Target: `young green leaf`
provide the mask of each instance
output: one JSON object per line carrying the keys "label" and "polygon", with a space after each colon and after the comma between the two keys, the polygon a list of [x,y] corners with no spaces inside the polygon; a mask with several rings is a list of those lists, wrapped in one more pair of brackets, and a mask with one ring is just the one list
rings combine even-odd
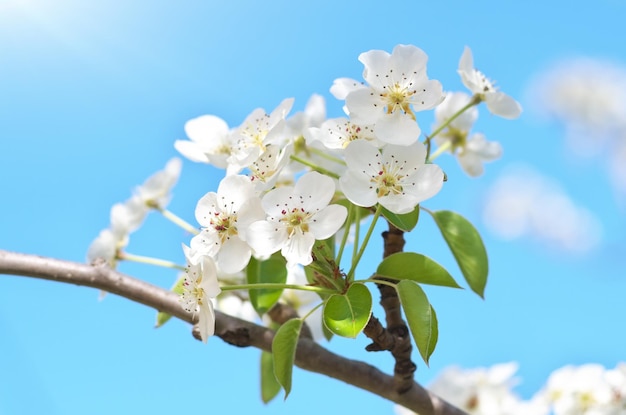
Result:
{"label": "young green leaf", "polygon": [[292,382],[292,374],[297,344],[303,321],[300,319],[291,319],[282,325],[277,331],[272,343],[272,349],[274,368],[274,374],[276,379],[285,391],[285,398],[286,400],[291,390]]}
{"label": "young green leaf", "polygon": [[[247,281],[249,284],[264,283],[285,283],[287,276],[286,262],[280,254],[276,253],[266,260],[260,261],[252,257],[246,270]],[[260,316],[267,312],[278,300],[282,293],[282,289],[254,289],[249,291],[251,303]]]}
{"label": "young green leaf", "polygon": [[371,314],[372,304],[372,298],[368,288],[359,282],[351,285],[345,294],[334,294],[329,297],[324,306],[323,315],[323,321],[327,328],[333,333],[345,337],[355,338],[363,329],[367,323]]}
{"label": "young green leaf", "polygon": [[396,287],[402,307],[403,307],[411,333],[424,362],[428,365],[429,359],[435,349],[438,338],[438,325],[436,315],[424,292],[418,284],[412,281],[406,280],[401,280]]}
{"label": "young green leaf", "polygon": [[262,351],[261,356],[261,368],[260,372],[261,376],[261,392],[262,400],[265,404],[269,402],[277,395],[281,388],[281,386],[278,382],[274,373],[274,365],[272,353]]}
{"label": "young green leaf", "polygon": [[409,252],[399,252],[386,257],[379,265],[375,274],[382,276],[398,280],[410,280],[425,284],[451,287],[456,288],[460,287],[446,269],[432,259],[420,254]]}
{"label": "young green leaf", "polygon": [[391,212],[383,207],[382,210],[382,215],[392,224],[397,228],[403,231],[408,232],[414,229],[418,222],[419,218],[419,214],[420,210],[418,205],[413,211],[405,214],[396,214]]}
{"label": "young green leaf", "polygon": [[470,222],[459,214],[449,211],[433,211],[432,215],[445,240],[452,252],[458,264],[465,279],[472,290],[481,297],[484,298],[484,292],[487,281],[488,271],[488,260],[486,250],[478,232]]}

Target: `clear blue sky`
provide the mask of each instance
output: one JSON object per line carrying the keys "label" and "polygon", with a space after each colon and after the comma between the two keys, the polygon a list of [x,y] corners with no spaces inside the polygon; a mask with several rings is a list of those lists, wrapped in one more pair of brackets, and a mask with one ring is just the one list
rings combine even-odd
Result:
{"label": "clear blue sky", "polygon": [[[471,46],[477,66],[526,107],[521,119],[511,122],[492,117],[481,107],[479,129],[504,145],[505,157],[489,166],[481,179],[466,178],[453,160],[441,161],[450,178],[443,191],[425,206],[455,210],[474,221],[483,234],[492,261],[485,302],[467,291],[428,290],[440,320],[440,340],[429,369],[420,363],[416,378],[425,384],[450,363],[470,368],[514,360],[520,362],[521,394],[527,398],[541,386],[549,373],[565,364],[595,362],[611,367],[624,358],[625,336],[621,328],[625,308],[624,213],[618,209],[602,170],[596,165],[571,163],[563,147],[563,130],[534,118],[524,94],[532,77],[558,59],[580,55],[605,58],[626,64],[622,32],[626,3],[618,0],[601,0],[593,2],[535,1],[370,2],[206,1],[0,0],[0,248],[84,262],[87,246],[108,223],[110,206],[129,197],[131,189],[177,154],[172,142],[184,138],[184,122],[201,114],[217,114],[235,127],[256,107],[273,108],[285,97],[296,97],[295,110],[302,110],[311,93],[326,96],[329,116],[341,116],[341,105],[327,92],[335,77],[361,78],[360,53],[372,49],[390,50],[398,43],[418,45],[429,54],[429,77],[441,80],[446,90],[464,89],[455,71],[464,46]],[[393,413],[391,403],[335,381],[296,369],[293,393],[284,404],[280,398],[264,407],[258,392],[258,349],[235,349],[214,337],[205,345],[192,339],[188,325],[175,321],[158,330],[153,329],[154,311],[112,295],[99,302],[97,290],[0,275],[0,415],[16,414],[209,413],[341,413],[349,408],[365,413]],[[510,164],[522,161],[559,181],[569,194],[599,217],[606,232],[598,250],[590,255],[557,254],[527,239],[504,241],[489,232],[480,219],[481,195]],[[189,237],[157,215],[153,215],[132,237],[128,251],[182,261],[181,243]],[[222,172],[186,161],[170,209],[191,220],[197,198],[216,187]],[[428,217],[424,216],[417,235],[411,237],[407,248],[426,253],[460,275]],[[334,339],[329,348],[375,364],[388,373],[393,369],[390,357],[365,353],[363,336],[354,341]],[[120,270],[168,288],[175,274],[160,269],[122,264]],[[431,113],[423,115],[427,127],[433,118]]]}

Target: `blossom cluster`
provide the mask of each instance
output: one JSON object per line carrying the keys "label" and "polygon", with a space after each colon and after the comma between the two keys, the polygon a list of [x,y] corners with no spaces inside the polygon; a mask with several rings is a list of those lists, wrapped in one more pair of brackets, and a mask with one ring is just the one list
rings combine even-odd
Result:
{"label": "blossom cluster", "polygon": [[131,197],[124,202],[113,205],[110,212],[110,226],[102,231],[96,239],[91,243],[87,253],[87,262],[92,263],[103,259],[110,267],[115,268],[120,252],[128,243],[130,234],[140,227],[149,211],[153,209],[165,209],[171,198],[170,191],[177,181],[180,175],[182,164],[181,160],[173,157],[166,165],[164,169],[151,176],[141,185],[136,187]]}
{"label": "blossom cluster", "polygon": [[[597,364],[588,364],[580,366],[566,366],[556,370],[550,376],[545,387],[529,400],[523,400],[511,389],[519,382],[514,376],[518,368],[515,362],[493,365],[489,368],[463,369],[456,367],[446,368],[430,386],[430,390],[471,415],[621,415],[626,413],[626,363],[620,363],[613,369],[607,369]],[[396,413],[400,415],[410,415],[412,412],[400,406],[396,406]]]}
{"label": "blossom cluster", "polygon": [[[294,99],[284,99],[272,112],[257,107],[239,126],[232,127],[216,115],[203,115],[187,122],[184,128],[189,140],[177,140],[174,145],[178,152],[193,162],[207,163],[226,171],[216,191],[207,192],[197,203],[194,215],[200,227],[184,250],[187,266],[181,301],[185,309],[198,315],[203,341],[214,331],[213,302],[220,291],[218,273],[237,274],[245,270],[252,258],[263,261],[279,251],[289,269],[310,265],[315,261],[314,244],[350,227],[355,219],[346,224],[350,207],[356,206],[380,212],[384,209],[392,214],[401,215],[413,212],[420,203],[436,195],[442,188],[445,176],[441,168],[431,162],[438,154],[430,154],[432,142],[439,145],[438,153],[448,150],[457,155],[462,168],[472,176],[482,173],[482,163],[500,157],[500,144],[488,142],[481,134],[468,135],[477,116],[476,105],[484,101],[490,111],[506,118],[515,118],[521,111],[519,104],[494,86],[493,82],[473,67],[471,51],[466,47],[457,69],[463,83],[473,95],[461,93],[445,93],[440,82],[429,78],[426,69],[428,58],[424,51],[412,45],[397,45],[392,52],[373,50],[360,54],[359,61],[364,65],[363,82],[348,78],[338,78],[330,89],[331,95],[344,102],[344,116],[327,119],[324,99],[318,95],[312,96],[303,112],[290,116]],[[417,121],[416,112],[435,109],[436,122],[433,133],[421,140],[422,130]],[[116,259],[118,251],[126,245],[117,238],[113,254],[94,248],[89,255]],[[158,207],[165,203],[151,196],[147,206]]]}

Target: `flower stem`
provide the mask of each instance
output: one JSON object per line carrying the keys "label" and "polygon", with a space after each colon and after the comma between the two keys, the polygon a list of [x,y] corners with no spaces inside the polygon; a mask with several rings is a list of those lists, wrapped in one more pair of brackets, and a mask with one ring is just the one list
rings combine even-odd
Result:
{"label": "flower stem", "polygon": [[149,264],[152,265],[159,266],[167,268],[171,268],[183,271],[187,268],[173,262],[156,258],[151,257],[132,254],[125,252],[119,252],[117,255],[117,259]]}
{"label": "flower stem", "polygon": [[331,155],[317,148],[309,147],[307,147],[307,151],[314,154],[318,155],[320,157],[325,159],[339,164],[344,165],[346,164],[343,160],[337,157]]}
{"label": "flower stem", "polygon": [[362,280],[355,280],[354,282],[366,283],[371,282],[378,284],[387,285],[395,288],[397,284],[396,282],[393,282],[380,279],[376,279],[375,277],[370,277],[370,278]]}
{"label": "flower stem", "polygon": [[451,147],[451,141],[446,141],[439,147],[438,147],[436,151],[427,158],[427,162],[429,163],[436,159],[440,155]]}
{"label": "flower stem", "polygon": [[348,215],[345,224],[344,233],[342,237],[341,243],[335,261],[338,266],[340,266],[341,260],[343,253],[349,234],[349,233],[354,216],[355,207],[351,202],[348,207]]}
{"label": "flower stem", "polygon": [[310,291],[329,294],[336,293],[336,290],[325,288],[313,286],[307,286],[292,284],[270,283],[259,283],[255,284],[244,284],[224,286],[220,287],[222,291],[226,291],[248,289],[248,290],[255,289],[292,289],[306,291]]}
{"label": "flower stem", "polygon": [[325,303],[321,302],[318,304],[306,313],[302,318],[302,320],[305,320],[319,308]]}
{"label": "flower stem", "polygon": [[434,131],[429,135],[426,136],[426,142],[429,143],[437,135],[447,127],[457,118],[463,113],[473,106],[478,105],[482,100],[479,95],[474,95],[470,101],[470,102],[460,109],[449,118],[443,123]]}
{"label": "flower stem", "polygon": [[369,228],[365,236],[358,253],[349,272],[347,276],[347,281],[350,282],[353,280],[354,273],[363,254],[368,243],[377,221],[380,216],[382,212],[382,205],[378,204],[371,223]]}
{"label": "flower stem", "polygon": [[295,155],[291,155],[290,158],[292,160],[300,163],[306,166],[310,167],[314,170],[318,172],[333,178],[338,179],[339,175],[313,163],[300,157]]}
{"label": "flower stem", "polygon": [[354,267],[355,265],[356,258],[358,253],[358,245],[360,237],[360,227],[361,223],[360,210],[356,209],[354,222],[355,224],[355,231],[353,249],[351,267]]}
{"label": "flower stem", "polygon": [[158,211],[166,218],[186,231],[194,235],[199,234],[199,230],[175,214],[168,210],[163,208],[157,208]]}

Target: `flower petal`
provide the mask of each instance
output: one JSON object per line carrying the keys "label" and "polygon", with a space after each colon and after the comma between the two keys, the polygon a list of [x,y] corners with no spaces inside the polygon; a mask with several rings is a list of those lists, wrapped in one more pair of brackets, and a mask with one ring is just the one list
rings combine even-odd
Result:
{"label": "flower petal", "polygon": [[464,51],[460,59],[458,69],[460,71],[470,72],[474,70],[473,56],[472,53],[471,49],[467,46],[465,46]]}
{"label": "flower petal", "polygon": [[522,109],[520,104],[514,99],[502,92],[494,92],[486,94],[485,99],[486,104],[490,112],[507,119],[514,119],[520,116]]}
{"label": "flower petal", "polygon": [[309,232],[303,233],[295,232],[282,248],[281,252],[287,261],[287,265],[290,266],[297,264],[306,265],[310,264],[312,261],[311,251],[315,240],[314,236]]}
{"label": "flower petal", "polygon": [[309,226],[310,231],[316,240],[320,240],[327,239],[338,231],[345,222],[347,215],[347,210],[345,206],[333,204],[326,207],[313,216]]}
{"label": "flower petal", "polygon": [[385,103],[378,97],[378,94],[372,92],[372,88],[362,88],[349,93],[346,97],[346,104],[350,117],[358,123],[363,124],[374,124],[384,113],[384,107]]}
{"label": "flower petal", "polygon": [[311,213],[326,207],[334,195],[335,189],[335,182],[329,177],[316,172],[309,172],[302,176],[297,182],[293,191],[293,199],[300,198],[301,206],[297,206]]}
{"label": "flower petal", "polygon": [[421,132],[420,128],[410,115],[397,111],[391,114],[385,114],[383,117],[379,118],[374,127],[375,133],[379,140],[386,143],[403,146],[411,145],[417,141]]}
{"label": "flower petal", "polygon": [[200,306],[198,317],[199,317],[198,326],[200,330],[200,335],[203,342],[207,343],[209,337],[213,335],[215,331],[215,316],[212,303],[209,299],[206,299],[207,304]]}
{"label": "flower petal", "polygon": [[367,207],[374,206],[377,202],[377,197],[375,189],[372,186],[368,178],[362,174],[356,173],[349,169],[339,180],[339,184],[345,196],[353,203],[358,206]]}
{"label": "flower petal", "polygon": [[223,272],[230,273],[236,273],[242,270],[247,266],[251,256],[251,250],[248,244],[236,236],[234,236],[225,241],[217,257],[217,261],[220,268]]}
{"label": "flower petal", "polygon": [[277,223],[263,220],[252,223],[245,232],[245,239],[251,248],[258,254],[262,256],[268,256],[277,251],[284,245],[288,238],[287,230],[281,225]]}

